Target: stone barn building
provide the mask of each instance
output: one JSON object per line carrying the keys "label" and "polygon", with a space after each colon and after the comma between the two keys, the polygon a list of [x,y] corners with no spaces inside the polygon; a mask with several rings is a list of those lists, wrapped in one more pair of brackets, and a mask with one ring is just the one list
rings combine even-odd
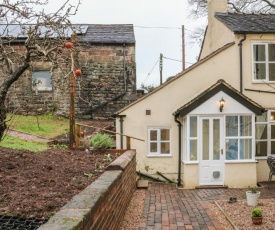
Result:
{"label": "stone barn building", "polygon": [[[81,69],[83,75],[76,80],[76,87],[75,106],[76,116],[81,118],[104,119],[110,118],[112,114],[136,99],[136,74],[135,51],[135,39],[133,25],[129,24],[86,24],[81,26],[82,30],[81,34],[77,34],[77,41],[80,45],[75,52],[75,61],[77,68]],[[51,63],[46,60],[40,60],[32,65],[32,69],[23,73],[29,76],[20,78],[12,87],[9,92],[7,103],[8,111],[24,114],[53,113],[68,116],[70,107],[70,88],[68,82],[68,78],[66,71],[56,71],[51,74]],[[21,50],[24,40],[15,40],[12,46],[17,50]],[[18,25],[8,25],[18,29]],[[70,68],[68,65],[64,68]]]}

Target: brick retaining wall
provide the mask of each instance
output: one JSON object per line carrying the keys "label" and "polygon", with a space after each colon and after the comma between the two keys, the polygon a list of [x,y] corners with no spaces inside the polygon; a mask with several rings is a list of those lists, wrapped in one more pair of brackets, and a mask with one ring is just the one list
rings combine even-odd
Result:
{"label": "brick retaining wall", "polygon": [[80,193],[72,198],[69,202],[44,225],[39,228],[39,230],[84,230],[88,229],[97,230],[107,229],[110,230],[119,228],[124,216],[127,207],[136,188],[136,153],[130,150],[126,152],[109,165],[105,172],[95,181]]}

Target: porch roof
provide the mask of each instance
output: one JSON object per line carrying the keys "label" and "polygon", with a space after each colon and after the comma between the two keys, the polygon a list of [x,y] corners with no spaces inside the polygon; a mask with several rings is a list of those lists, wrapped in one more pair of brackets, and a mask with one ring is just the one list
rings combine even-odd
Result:
{"label": "porch roof", "polygon": [[224,79],[220,79],[213,85],[193,99],[181,107],[176,111],[175,110],[174,114],[183,117],[205,102],[217,93],[221,91],[225,92],[227,94],[236,100],[241,104],[253,112],[257,115],[261,115],[266,109],[243,94],[241,93],[223,80]]}

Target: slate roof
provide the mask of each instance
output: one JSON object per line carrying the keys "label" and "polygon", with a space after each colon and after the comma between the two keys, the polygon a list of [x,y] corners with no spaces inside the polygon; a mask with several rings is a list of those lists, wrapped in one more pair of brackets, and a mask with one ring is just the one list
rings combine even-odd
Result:
{"label": "slate roof", "polygon": [[[77,29],[78,40],[84,42],[106,44],[135,44],[135,38],[133,26],[132,24],[73,24]],[[24,34],[24,30],[26,31],[27,25],[9,24],[11,25],[0,24],[0,33],[3,38],[9,36],[17,37],[19,39],[16,41],[23,41],[26,37],[26,32]],[[64,28],[64,32],[65,36],[70,37],[73,32],[71,28]],[[41,27],[42,33],[48,30],[46,27]],[[54,32],[49,37],[55,37],[57,36]],[[29,26],[34,26],[30,24]]]}
{"label": "slate roof", "polygon": [[118,43],[133,44],[135,43],[135,39],[133,25],[131,24],[89,24],[86,33],[82,36],[78,38],[82,41],[93,43]]}
{"label": "slate roof", "polygon": [[215,12],[215,17],[224,24],[232,31],[236,34],[241,34],[248,33],[246,34],[271,33],[275,33],[275,14],[254,14],[232,13],[223,13]]}

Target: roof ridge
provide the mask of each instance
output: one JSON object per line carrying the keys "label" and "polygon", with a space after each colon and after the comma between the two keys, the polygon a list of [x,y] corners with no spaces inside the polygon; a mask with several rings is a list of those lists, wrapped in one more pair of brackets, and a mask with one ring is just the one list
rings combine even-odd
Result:
{"label": "roof ridge", "polygon": [[271,15],[275,15],[275,13],[265,13],[259,12],[261,13],[253,12],[249,13],[241,12],[229,12],[225,13],[221,12],[216,12],[217,15],[217,13],[221,14],[225,14],[238,15],[267,15],[267,16]]}

